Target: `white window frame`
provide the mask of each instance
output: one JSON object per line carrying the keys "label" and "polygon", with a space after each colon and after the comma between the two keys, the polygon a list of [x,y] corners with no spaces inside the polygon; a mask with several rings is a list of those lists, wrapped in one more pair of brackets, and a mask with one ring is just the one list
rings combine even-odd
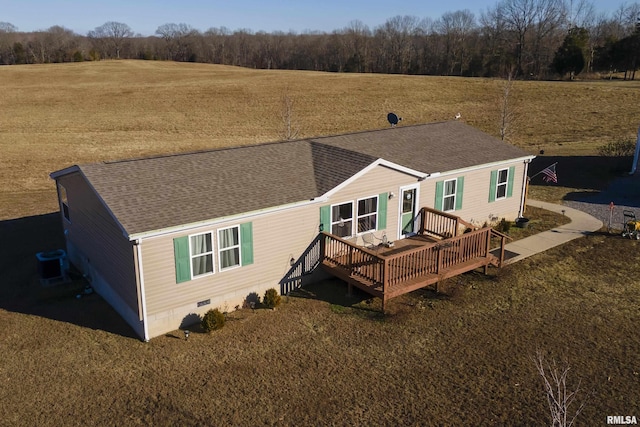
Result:
{"label": "white window frame", "polygon": [[[499,169],[497,172],[496,181],[496,189],[495,200],[499,200],[507,198],[508,187],[509,177],[509,171],[508,167],[503,169]],[[505,179],[504,182],[500,182],[500,175],[502,171],[506,171]],[[499,190],[502,186],[504,189],[504,196],[499,197],[498,194],[499,194]]]}
{"label": "white window frame", "polygon": [[[242,267],[242,239],[241,237],[240,224],[234,225],[217,229],[216,233],[217,241],[217,249],[219,269],[220,272],[225,271],[231,270],[237,268]],[[222,248],[221,244],[220,233],[226,230],[233,229],[233,228],[237,229],[238,243],[234,245]],[[236,248],[238,249],[238,264],[226,267],[222,267],[222,252],[232,250]]]}
{"label": "white window frame", "polygon": [[[379,195],[376,195],[357,199],[355,207],[354,207],[356,215],[355,216],[355,234],[360,235],[369,232],[376,231],[378,230],[379,212]],[[364,200],[368,200],[371,199],[376,199],[376,209],[371,213],[360,215],[359,210],[359,202]],[[359,219],[376,215],[374,227],[375,228],[361,231],[359,229]]]}
{"label": "white window frame", "polygon": [[[189,250],[189,265],[191,277],[191,280],[197,279],[215,274],[215,261],[214,256],[215,246],[214,235],[212,231],[206,231],[198,233],[192,234],[188,236]],[[203,235],[207,235],[205,234],[210,234],[211,238],[211,251],[201,253],[194,255],[194,249],[192,246],[192,237]],[[211,255],[212,260],[211,265],[213,271],[204,273],[205,274],[194,275],[193,268],[193,259],[199,257],[203,257],[207,255]]]}
{"label": "white window frame", "polygon": [[[444,180],[443,185],[442,208],[442,212],[450,212],[455,211],[456,202],[457,184],[457,178],[453,178],[455,179]],[[453,182],[453,194],[446,194],[447,188],[447,182]],[[451,209],[445,209],[447,199],[451,199],[453,201]]]}
{"label": "white window frame", "polygon": [[71,223],[70,216],[70,212],[67,192],[65,187],[62,184],[58,183],[58,189],[62,215],[67,222]]}
{"label": "white window frame", "polygon": [[351,222],[351,234],[347,236],[341,236],[342,238],[347,237],[351,237],[355,235],[356,230],[354,226],[355,213],[355,209],[354,202],[352,200],[330,205],[330,215],[331,219],[330,224],[330,233],[333,234],[333,225],[337,225],[341,222],[340,218],[334,220],[333,215],[333,207],[349,204],[351,205],[351,219],[343,219],[344,223]]}

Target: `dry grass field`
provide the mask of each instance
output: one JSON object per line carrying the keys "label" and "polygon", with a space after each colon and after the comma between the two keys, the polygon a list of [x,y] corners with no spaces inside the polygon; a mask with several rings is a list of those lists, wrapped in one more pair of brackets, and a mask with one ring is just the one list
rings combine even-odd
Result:
{"label": "dry grass field", "polygon": [[[384,317],[366,296],[345,297],[345,287],[336,280],[313,286],[285,299],[277,310],[241,310],[230,314],[226,327],[210,335],[194,332],[186,342],[180,330],[143,344],[97,295],[75,298],[83,283],[56,288],[41,288],[36,278],[34,253],[64,246],[50,172],[77,163],[277,140],[281,138],[281,97],[286,91],[294,101],[294,120],[301,137],[387,127],[386,114],[392,110],[404,118],[402,125],[450,119],[459,111],[466,122],[497,136],[499,80],[252,70],[212,65],[127,61],[93,63],[0,67],[0,392],[0,426],[122,425],[548,425],[546,400],[532,360],[537,348],[562,364],[569,363],[569,386],[581,388],[578,399],[589,398],[577,425],[606,425],[606,415],[640,415],[640,266],[638,254],[640,243],[604,233],[582,238],[487,275],[468,274],[446,282],[440,294],[425,289],[394,300]],[[595,154],[599,145],[621,137],[632,138],[636,132],[640,82],[587,81],[583,82],[516,82],[514,89],[518,113],[513,142],[534,154],[543,149],[548,160],[559,161],[560,186],[532,186],[536,198],[558,200],[571,191],[598,190],[610,177]],[[544,228],[563,220],[532,209],[532,223]]]}

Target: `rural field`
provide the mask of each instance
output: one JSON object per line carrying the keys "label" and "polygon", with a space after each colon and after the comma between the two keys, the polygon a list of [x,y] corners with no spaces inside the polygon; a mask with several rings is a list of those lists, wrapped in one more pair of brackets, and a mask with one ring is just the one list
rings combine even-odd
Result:
{"label": "rural field", "polygon": [[[602,231],[485,275],[470,273],[445,282],[440,293],[425,289],[393,300],[383,317],[376,302],[359,295],[345,297],[346,286],[335,280],[313,285],[283,299],[277,310],[241,310],[229,314],[225,328],[210,335],[194,331],[187,341],[180,330],[143,344],[97,294],[76,298],[83,285],[81,281],[56,288],[42,288],[36,278],[35,252],[64,247],[54,187],[48,173],[74,164],[279,140],[283,138],[282,97],[293,100],[292,124],[305,137],[387,127],[386,114],[392,111],[403,117],[401,125],[450,120],[459,112],[463,121],[495,136],[499,135],[500,100],[504,81],[486,79],[254,70],[214,65],[142,61],[104,61],[88,63],[0,67],[0,382],[0,426],[143,425],[549,425],[547,402],[533,359],[538,351],[562,367],[569,366],[568,387],[579,390],[572,410],[587,402],[575,425],[606,425],[607,415],[634,415],[640,419],[640,242]],[[515,81],[510,98],[515,110],[511,142],[534,154],[545,153],[533,163],[539,170],[558,160],[559,186],[532,182],[530,197],[558,202],[572,194],[599,191],[621,171],[598,154],[598,147],[611,141],[634,138],[639,124],[640,82],[594,80],[567,82]],[[552,227],[565,219],[532,209],[533,232]]]}

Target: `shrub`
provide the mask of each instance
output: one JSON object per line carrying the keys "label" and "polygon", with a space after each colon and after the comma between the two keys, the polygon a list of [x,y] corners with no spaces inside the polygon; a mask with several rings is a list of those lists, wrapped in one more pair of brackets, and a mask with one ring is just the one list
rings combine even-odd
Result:
{"label": "shrub", "polygon": [[75,51],[73,55],[73,61],[76,62],[83,62],[84,60],[83,54],[79,51]]}
{"label": "shrub", "polygon": [[629,139],[618,139],[620,140],[612,141],[599,147],[598,148],[598,152],[601,156],[612,157],[618,157],[631,156],[634,154],[636,143],[636,141]]}
{"label": "shrub", "polygon": [[243,308],[253,308],[251,309],[258,307],[260,303],[260,296],[255,292],[251,292],[245,299],[244,303],[243,304]]}
{"label": "shrub", "polygon": [[265,307],[269,308],[273,308],[277,307],[280,303],[281,301],[281,297],[276,290],[277,289],[271,288],[266,291],[263,299],[263,303]]}
{"label": "shrub", "polygon": [[203,330],[208,333],[222,328],[225,323],[225,319],[224,315],[218,308],[212,309],[206,312],[202,319],[201,324]]}
{"label": "shrub", "polygon": [[502,218],[500,222],[494,227],[495,230],[502,233],[508,233],[510,230],[511,226],[511,222],[506,220],[505,218]]}

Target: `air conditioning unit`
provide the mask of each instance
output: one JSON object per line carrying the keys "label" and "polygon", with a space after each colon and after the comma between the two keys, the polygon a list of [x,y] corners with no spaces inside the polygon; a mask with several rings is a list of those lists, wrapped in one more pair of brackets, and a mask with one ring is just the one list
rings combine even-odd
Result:
{"label": "air conditioning unit", "polygon": [[67,256],[65,251],[61,249],[45,252],[40,252],[36,254],[38,265],[38,273],[42,286],[49,286],[61,283],[66,283],[69,279],[68,274],[69,266]]}

